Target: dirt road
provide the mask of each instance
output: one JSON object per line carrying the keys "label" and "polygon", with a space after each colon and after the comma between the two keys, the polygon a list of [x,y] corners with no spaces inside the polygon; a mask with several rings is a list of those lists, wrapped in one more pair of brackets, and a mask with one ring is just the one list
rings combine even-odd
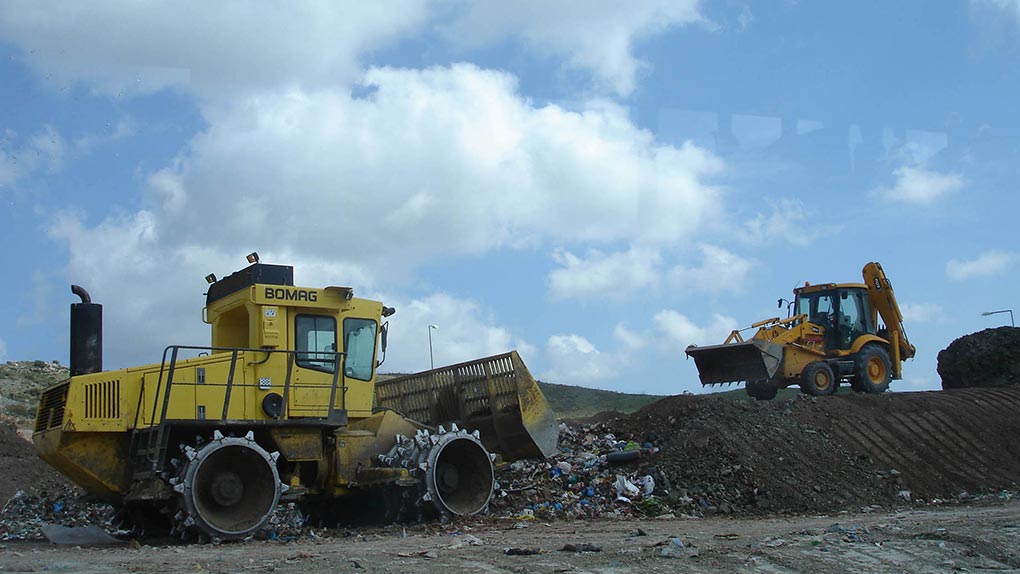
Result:
{"label": "dirt road", "polygon": [[[37,542],[8,542],[0,545],[0,572],[68,571],[88,573],[129,572],[278,572],[282,573],[345,572],[442,572],[446,574],[484,572],[763,572],[824,574],[842,572],[939,572],[989,570],[1020,573],[1020,502],[1011,501],[918,510],[780,518],[732,519],[724,518],[531,522],[521,529],[512,520],[372,529],[290,541],[254,541],[217,545],[169,545],[106,547],[66,547]],[[571,552],[560,550],[566,545],[594,545],[601,551]],[[536,555],[507,555],[506,548],[541,550]]]}

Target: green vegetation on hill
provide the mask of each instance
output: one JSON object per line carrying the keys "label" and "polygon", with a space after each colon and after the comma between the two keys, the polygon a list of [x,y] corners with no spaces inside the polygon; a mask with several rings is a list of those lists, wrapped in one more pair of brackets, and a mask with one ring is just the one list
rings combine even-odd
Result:
{"label": "green vegetation on hill", "polygon": [[557,417],[561,419],[580,418],[585,418],[604,411],[616,411],[624,413],[632,413],[647,405],[663,398],[661,395],[631,394],[558,384],[539,382],[539,386]]}
{"label": "green vegetation on hill", "polygon": [[0,420],[5,420],[20,425],[28,424],[34,419],[38,400],[42,390],[51,385],[65,379],[69,376],[68,368],[56,362],[38,361],[11,361],[0,365]]}

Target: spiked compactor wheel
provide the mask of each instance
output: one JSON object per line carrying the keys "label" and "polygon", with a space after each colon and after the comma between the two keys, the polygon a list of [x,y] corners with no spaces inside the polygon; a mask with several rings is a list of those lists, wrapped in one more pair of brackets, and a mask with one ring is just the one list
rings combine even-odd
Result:
{"label": "spiked compactor wheel", "polygon": [[413,438],[398,434],[396,445],[386,454],[378,456],[383,465],[407,467],[413,476],[424,481],[424,491],[418,503],[430,503],[443,515],[472,515],[484,512],[487,508],[496,485],[493,465],[494,455],[488,452],[482,445],[478,431],[470,433],[453,425],[449,431],[440,425],[436,434],[420,429]]}
{"label": "spiked compactor wheel", "polygon": [[188,446],[183,449],[187,460],[179,475],[170,481],[179,498],[178,505],[179,510],[175,516],[175,530],[183,536],[193,530],[207,535],[213,539],[227,540],[244,538],[258,530],[266,523],[276,506],[285,487],[281,484],[276,466],[278,453],[269,453],[255,442],[252,431],[243,437],[227,437],[216,431],[211,441],[196,448]]}

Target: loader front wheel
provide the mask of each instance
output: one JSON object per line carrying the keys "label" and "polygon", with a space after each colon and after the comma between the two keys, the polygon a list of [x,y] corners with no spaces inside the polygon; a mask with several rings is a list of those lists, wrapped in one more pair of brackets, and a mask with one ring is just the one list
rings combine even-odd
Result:
{"label": "loader front wheel", "polygon": [[891,381],[891,362],[887,352],[881,347],[875,344],[867,344],[859,351],[855,359],[855,368],[854,372],[856,388],[860,388],[863,392],[874,393],[881,393],[887,390]]}
{"label": "loader front wheel", "polygon": [[768,381],[749,381],[745,387],[747,394],[752,398],[759,401],[770,400],[774,399],[777,396],[778,388],[768,383]]}
{"label": "loader front wheel", "polygon": [[802,371],[800,385],[802,392],[809,395],[816,396],[824,396],[833,394],[836,390],[837,385],[834,373],[827,363],[820,361],[808,364]]}

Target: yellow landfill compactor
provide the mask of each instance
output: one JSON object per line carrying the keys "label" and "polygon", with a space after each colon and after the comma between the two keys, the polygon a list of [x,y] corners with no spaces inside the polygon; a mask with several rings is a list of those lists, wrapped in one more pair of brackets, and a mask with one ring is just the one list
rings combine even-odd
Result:
{"label": "yellow landfill compactor", "polygon": [[470,515],[486,511],[494,488],[494,462],[497,453],[508,459],[545,457],[555,453],[558,428],[553,413],[516,351],[376,384],[376,370],[385,357],[389,316],[396,312],[380,302],[356,298],[348,287],[305,288],[293,286],[293,267],[260,263],[253,252],[249,266],[218,281],[212,274],[202,319],[211,326],[211,346],[166,346],[160,363],[111,371],[102,371],[102,308],[78,285],[71,288],[83,301],[71,305],[71,378],[43,391],[32,436],[40,457],[87,491],[119,507],[141,534],[173,534],[192,538],[222,540],[245,538],[264,526],[280,501],[296,501],[311,519],[321,522],[372,517],[386,521],[419,519],[432,515]]}
{"label": "yellow landfill compactor", "polygon": [[688,346],[686,354],[694,359],[703,385],[744,382],[748,395],[759,400],[772,400],[780,389],[798,383],[804,393],[817,396],[833,394],[844,379],[857,392],[880,393],[888,389],[891,379],[902,379],[902,361],[914,357],[916,350],[908,341],[891,283],[879,263],[871,262],[862,269],[864,283],[806,285],[795,289],[788,319],[771,318],[751,325],[758,330],[751,339],[745,341],[739,330],[734,330],[722,345]]}

